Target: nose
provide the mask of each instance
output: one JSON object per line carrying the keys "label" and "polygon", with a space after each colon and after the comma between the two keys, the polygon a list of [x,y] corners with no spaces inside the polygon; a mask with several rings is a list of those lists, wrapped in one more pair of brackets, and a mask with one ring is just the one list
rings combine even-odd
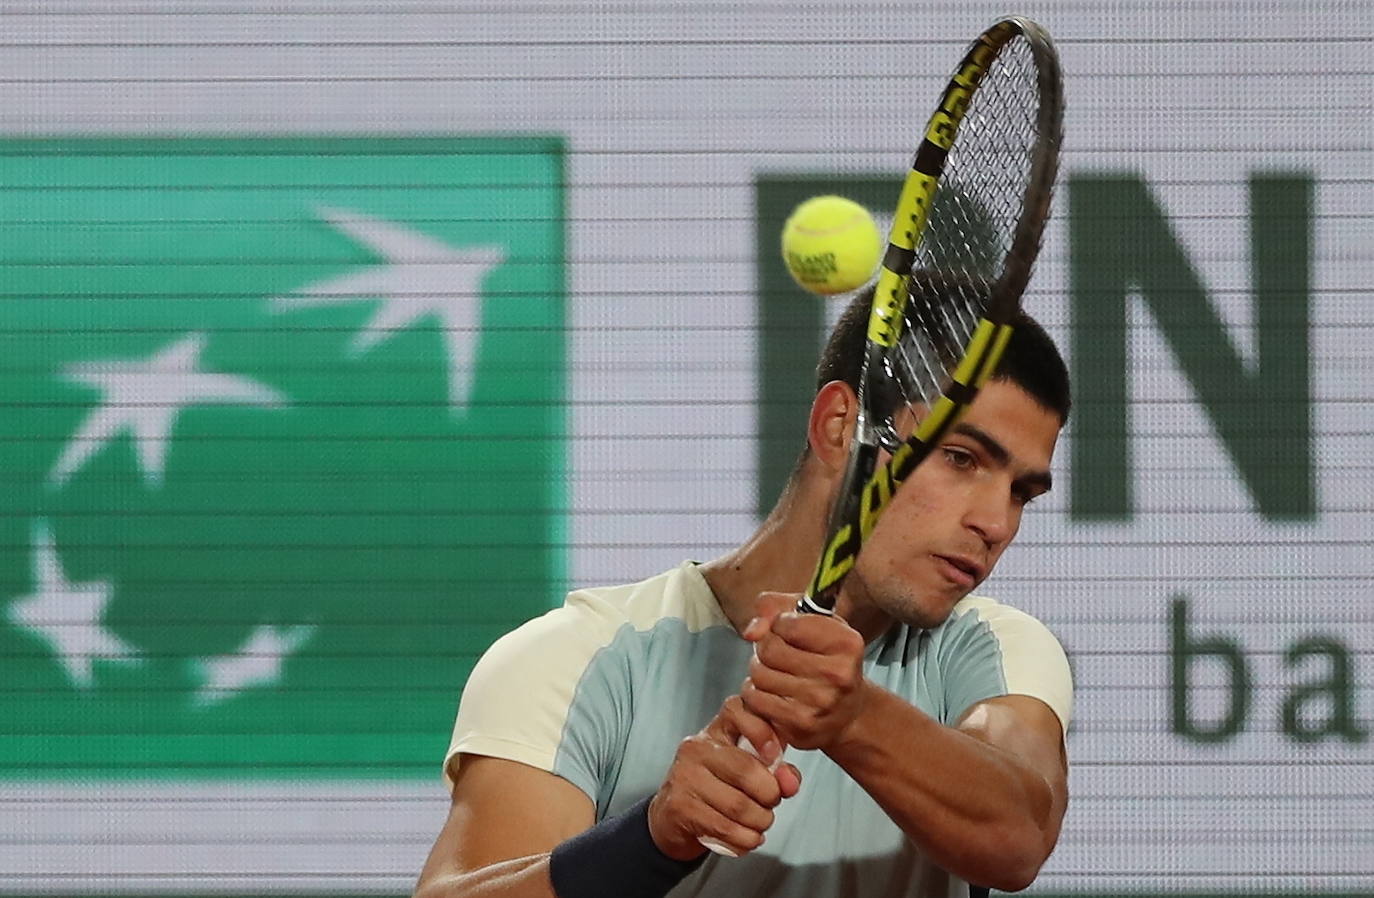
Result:
{"label": "nose", "polygon": [[1010,496],[1010,484],[1001,483],[998,478],[990,478],[990,482],[982,484],[980,489],[971,490],[963,521],[966,527],[978,535],[988,547],[998,546],[1010,539],[1016,525],[1016,510]]}

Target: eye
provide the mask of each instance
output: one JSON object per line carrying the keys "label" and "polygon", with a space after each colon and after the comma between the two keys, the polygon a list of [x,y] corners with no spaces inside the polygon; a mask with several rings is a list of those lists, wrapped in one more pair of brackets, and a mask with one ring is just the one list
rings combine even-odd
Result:
{"label": "eye", "polygon": [[976,466],[976,459],[974,455],[966,450],[958,447],[947,446],[942,449],[948,464],[959,470],[970,470]]}

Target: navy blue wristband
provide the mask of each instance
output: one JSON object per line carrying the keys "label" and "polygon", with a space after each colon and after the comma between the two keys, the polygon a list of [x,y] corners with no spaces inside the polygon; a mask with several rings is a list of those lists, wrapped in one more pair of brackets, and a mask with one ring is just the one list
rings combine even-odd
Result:
{"label": "navy blue wristband", "polygon": [[678,861],[664,854],[652,839],[648,823],[648,809],[650,798],[646,798],[622,814],[608,818],[582,833],[559,844],[550,855],[549,874],[555,892],[559,898],[660,898],[701,865],[706,855],[691,861]]}

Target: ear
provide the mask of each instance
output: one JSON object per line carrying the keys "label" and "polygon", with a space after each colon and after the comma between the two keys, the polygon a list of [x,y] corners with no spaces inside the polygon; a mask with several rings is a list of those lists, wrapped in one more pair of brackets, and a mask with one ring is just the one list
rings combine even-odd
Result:
{"label": "ear", "polygon": [[838,473],[845,467],[858,411],[857,398],[853,390],[843,381],[831,381],[822,387],[813,401],[808,425],[808,441],[811,454],[826,467]]}

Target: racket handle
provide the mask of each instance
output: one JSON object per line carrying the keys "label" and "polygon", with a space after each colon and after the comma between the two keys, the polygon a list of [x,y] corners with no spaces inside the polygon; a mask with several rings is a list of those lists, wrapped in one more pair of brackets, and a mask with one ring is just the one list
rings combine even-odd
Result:
{"label": "racket handle", "polygon": [[818,603],[809,593],[804,593],[798,603],[796,609],[797,613],[804,613],[821,614],[829,616],[834,616],[834,611],[833,606],[827,607],[826,605]]}
{"label": "racket handle", "polygon": [[[739,856],[735,851],[721,842],[709,836],[702,836],[697,839],[704,847],[721,856],[734,858]],[[746,737],[741,736],[737,742],[738,747],[748,752],[756,758],[760,757],[759,753]],[[782,761],[781,751],[778,757],[768,768],[770,772],[776,772]]]}

